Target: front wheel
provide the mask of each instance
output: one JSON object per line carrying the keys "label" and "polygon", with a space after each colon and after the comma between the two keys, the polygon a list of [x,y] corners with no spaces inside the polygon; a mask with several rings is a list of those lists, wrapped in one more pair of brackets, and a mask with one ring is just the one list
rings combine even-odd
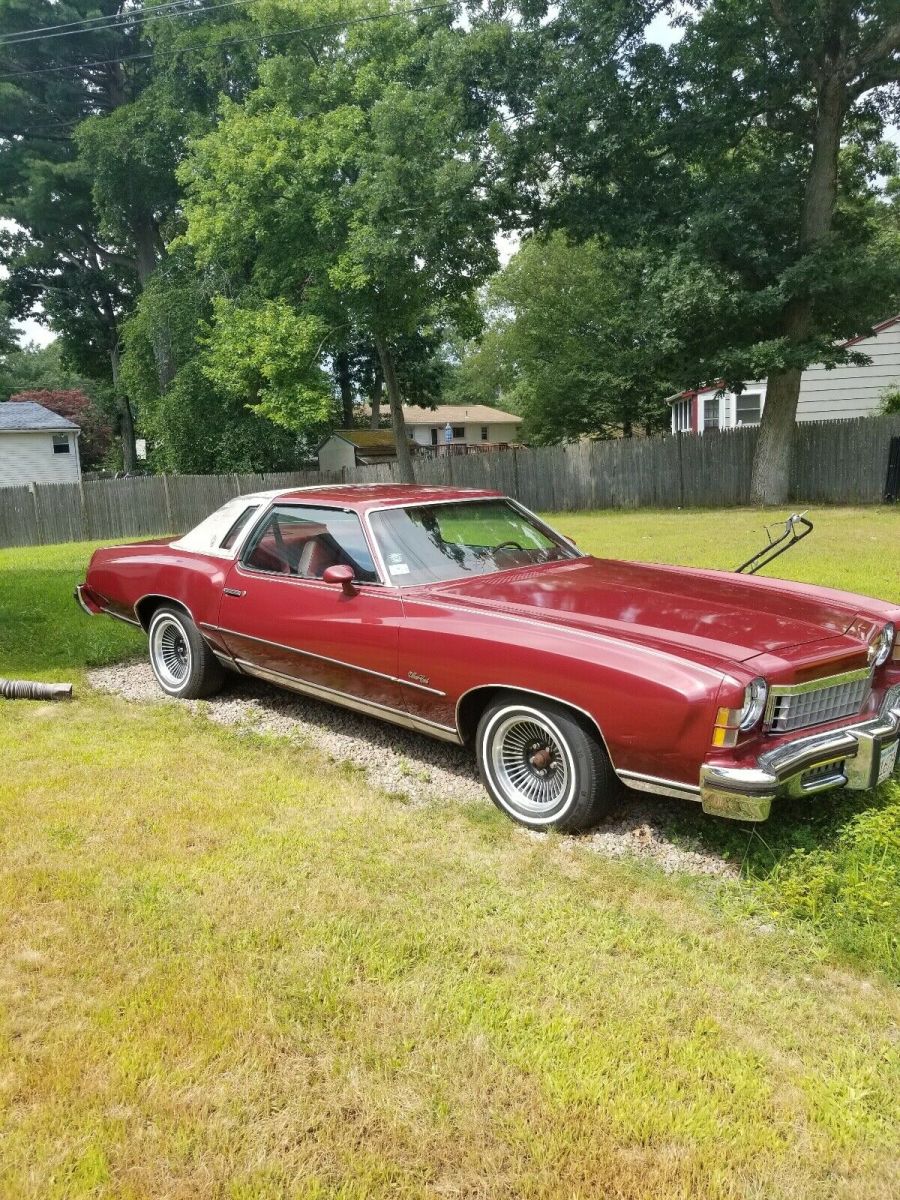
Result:
{"label": "front wheel", "polygon": [[153,615],[149,629],[149,653],[151,666],[160,686],[168,695],[183,699],[195,699],[211,695],[221,689],[224,679],[224,670],[200,634],[193,621],[182,610],[162,606]]}
{"label": "front wheel", "polygon": [[609,810],[620,788],[608,756],[600,740],[584,719],[555,702],[510,694],[498,697],[484,712],[477,729],[476,746],[479,769],[485,785],[495,804],[520,824],[536,830],[575,833],[594,826]]}

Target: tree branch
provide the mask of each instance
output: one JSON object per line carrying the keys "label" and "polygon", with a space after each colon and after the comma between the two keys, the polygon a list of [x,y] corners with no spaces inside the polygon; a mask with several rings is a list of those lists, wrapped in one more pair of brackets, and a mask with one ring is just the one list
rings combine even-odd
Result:
{"label": "tree branch", "polygon": [[887,58],[893,53],[900,50],[900,20],[885,29],[880,37],[866,50],[859,55],[856,62],[857,71],[876,64]]}
{"label": "tree branch", "polygon": [[776,23],[782,31],[808,78],[818,82],[821,70],[821,64],[808,54],[805,48],[800,30],[788,14],[783,0],[770,0],[770,7]]}
{"label": "tree branch", "polygon": [[81,228],[77,230],[79,236],[86,246],[105,262],[110,265],[117,265],[132,269],[135,265],[133,257],[114,251],[107,250]]}
{"label": "tree branch", "polygon": [[875,88],[900,81],[900,59],[882,62],[860,77],[852,84],[848,86],[847,92],[849,97],[854,100],[859,98],[862,94]]}

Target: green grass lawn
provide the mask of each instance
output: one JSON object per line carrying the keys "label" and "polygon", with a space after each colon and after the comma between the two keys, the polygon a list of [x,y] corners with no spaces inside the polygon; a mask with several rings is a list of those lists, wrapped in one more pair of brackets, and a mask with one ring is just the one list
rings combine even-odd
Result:
{"label": "green grass lawn", "polygon": [[[780,812],[755,834],[673,804],[673,825],[745,859],[746,878],[732,886],[663,876],[656,868],[609,861],[521,833],[486,802],[409,807],[309,749],[221,729],[175,706],[134,706],[84,689],[82,669],[141,651],[143,638],[120,623],[84,618],[70,600],[90,547],[0,552],[0,674],[72,679],[80,687],[73,704],[0,703],[0,1195],[4,1197],[228,1197],[232,1200],[400,1196],[868,1199],[898,1194],[900,1064],[897,991],[886,981],[898,886],[900,789]],[[728,566],[752,548],[759,514],[567,514],[556,523],[597,553]],[[784,562],[784,572],[899,599],[900,513],[825,510],[813,539]]]}

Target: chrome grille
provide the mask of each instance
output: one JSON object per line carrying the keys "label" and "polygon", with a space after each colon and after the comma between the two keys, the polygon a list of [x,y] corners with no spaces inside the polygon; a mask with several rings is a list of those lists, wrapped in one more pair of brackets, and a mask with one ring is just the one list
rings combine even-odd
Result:
{"label": "chrome grille", "polygon": [[766,724],[771,732],[781,733],[826,723],[859,713],[869,696],[873,684],[870,670],[864,669],[799,685],[775,686],[771,689],[767,709]]}

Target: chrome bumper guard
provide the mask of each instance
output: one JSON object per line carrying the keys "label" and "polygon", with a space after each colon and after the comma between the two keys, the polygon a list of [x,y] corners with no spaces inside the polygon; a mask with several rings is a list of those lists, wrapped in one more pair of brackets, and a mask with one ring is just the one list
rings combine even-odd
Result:
{"label": "chrome bumper guard", "polygon": [[85,600],[83,592],[84,585],[77,585],[74,590],[73,596],[80,607],[87,615],[92,616],[98,615],[100,611],[98,608],[91,608]]}
{"label": "chrome bumper guard", "polygon": [[[700,768],[700,798],[704,812],[738,820],[763,821],[769,816],[773,800],[782,797],[803,797],[840,787],[856,790],[867,790],[877,785],[884,753],[891,753],[900,736],[900,686],[893,686],[886,694],[878,716],[863,722],[794,740],[762,754],[753,768],[735,768],[708,763]],[[895,769],[900,766],[899,754]]]}

